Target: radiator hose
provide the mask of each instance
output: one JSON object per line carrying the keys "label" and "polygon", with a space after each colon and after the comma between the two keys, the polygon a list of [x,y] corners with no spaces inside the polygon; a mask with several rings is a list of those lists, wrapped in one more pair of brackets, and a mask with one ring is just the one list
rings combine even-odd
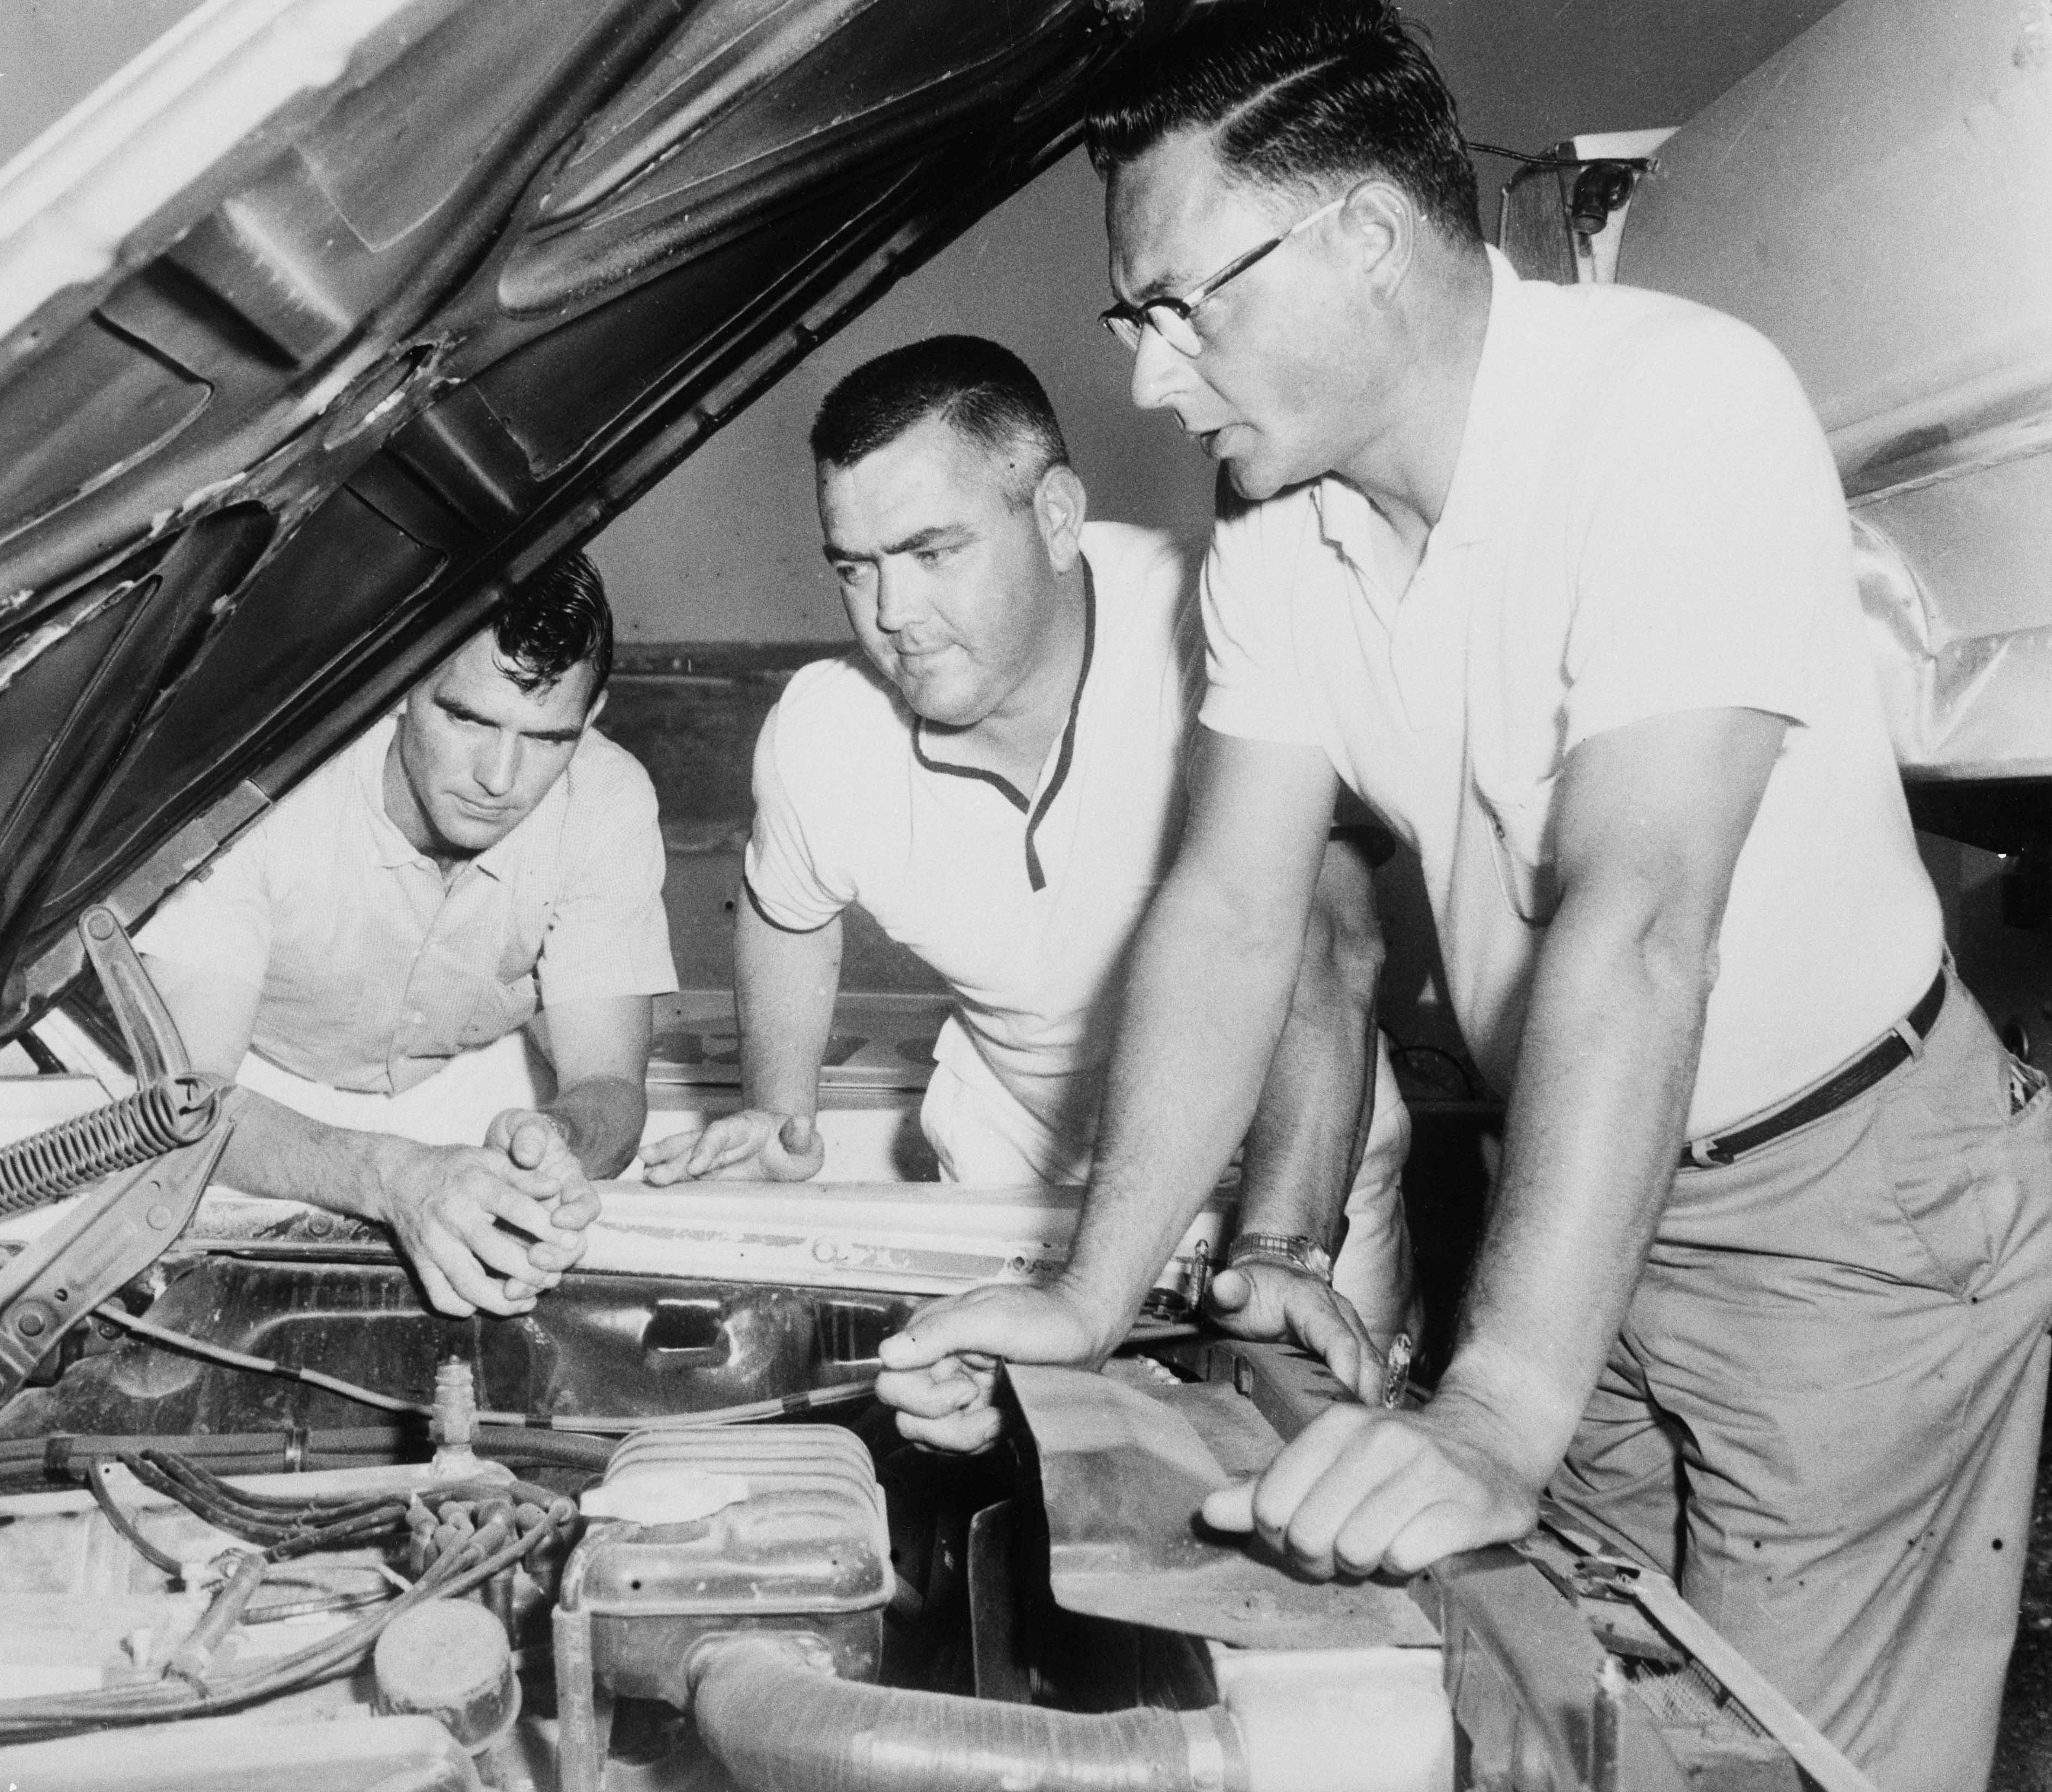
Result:
{"label": "radiator hose", "polygon": [[1221,1705],[1190,1713],[1147,1708],[1091,1716],[838,1680],[794,1639],[758,1634],[730,1637],[704,1649],[691,1664],[691,1708],[703,1742],[746,1792],[1235,1792],[1247,1786],[1247,1770],[1236,1724]]}

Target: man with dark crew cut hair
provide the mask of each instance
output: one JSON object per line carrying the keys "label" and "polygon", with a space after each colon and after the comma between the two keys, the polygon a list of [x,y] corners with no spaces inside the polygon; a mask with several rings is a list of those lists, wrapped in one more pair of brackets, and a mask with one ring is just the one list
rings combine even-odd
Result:
{"label": "man with dark crew cut hair", "polygon": [[[248,1193],[300,1199],[390,1226],[435,1306],[449,1314],[523,1313],[577,1258],[598,1203],[589,1179],[618,1174],[633,1156],[644,1119],[653,996],[676,988],[660,894],[665,863],[652,786],[640,765],[590,726],[602,710],[613,648],[611,615],[597,570],[578,554],[512,592],[484,627],[411,688],[401,707],[287,795],[199,877],[173,894],[136,941],[197,1066],[237,1081],[221,1181]],[[555,1092],[540,1099],[523,1029],[543,1017]]]}
{"label": "man with dark crew cut hair", "polygon": [[1282,1011],[1337,784],[1349,786],[1419,853],[1464,1041],[1509,1103],[1502,1168],[1450,1365],[1420,1411],[1335,1406],[1253,1481],[1206,1502],[1210,1523],[1258,1535],[1308,1574],[1400,1572],[1529,1529],[1543,1493],[1611,1544],[1655,1567],[1888,1792],[1960,1792],[1987,1780],[2030,1524],[2052,1305],[2052,1093],[2008,1055],[1948,962],[1867,657],[1839,475],[1815,413],[1780,354],[1736,319],[1651,291],[1525,281],[1483,241],[1454,101],[1417,37],[1376,0],[1218,0],[1101,102],[1086,139],[1106,185],[1113,333],[1132,353],[1135,404],[1167,411],[1232,483],[1203,575],[1208,670],[1184,843],[1137,939],[1092,1181],[1071,1262],[1047,1289],[982,1289],[925,1309],[884,1346],[880,1391],[908,1434],[946,1446],[989,1438],[990,1361],[1094,1360],[1108,1351],[1254,1106],[1266,1066],[1255,1041]]}
{"label": "man with dark crew cut hair", "polygon": [[[981,338],[942,337],[906,345],[854,370],[824,399],[812,435],[824,549],[861,651],[801,670],[763,726],[754,764],[754,819],[735,942],[746,1109],[646,1151],[652,1183],[689,1176],[810,1176],[824,1160],[813,1118],[838,980],[843,911],[856,904],[948,981],[956,1004],[940,1035],[920,1122],[948,1178],[983,1185],[1082,1182],[1088,1172],[1126,953],[1182,825],[1185,757],[1202,686],[1200,625],[1184,557],[1160,532],[1087,518],[1087,496],[1044,390],[1016,355]],[[1288,1332],[1327,1348],[1342,1371],[1376,1362],[1365,1335],[1404,1324],[1408,1270],[1397,1184],[1408,1125],[1373,1021],[1380,957],[1368,867],[1355,841],[1336,840],[1322,852],[1319,897],[1299,923],[1294,1001],[1247,1141],[1239,1229],[1213,1304],[1235,1328],[1264,1336]]]}

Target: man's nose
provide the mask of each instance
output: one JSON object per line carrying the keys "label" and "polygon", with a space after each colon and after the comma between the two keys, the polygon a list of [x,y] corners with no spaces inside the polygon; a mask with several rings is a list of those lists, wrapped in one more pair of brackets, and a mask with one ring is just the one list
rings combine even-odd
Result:
{"label": "man's nose", "polygon": [[914,619],[919,608],[913,590],[913,579],[903,569],[879,568],[875,589],[875,621],[879,631],[888,634],[895,634]]}
{"label": "man's nose", "polygon": [[1148,409],[1167,407],[1183,386],[1189,364],[1151,326],[1142,328],[1134,358],[1130,389],[1132,401],[1137,408]]}
{"label": "man's nose", "polygon": [[481,749],[474,769],[478,784],[494,799],[503,797],[512,789],[519,777],[522,741],[518,733],[509,731],[496,734]]}

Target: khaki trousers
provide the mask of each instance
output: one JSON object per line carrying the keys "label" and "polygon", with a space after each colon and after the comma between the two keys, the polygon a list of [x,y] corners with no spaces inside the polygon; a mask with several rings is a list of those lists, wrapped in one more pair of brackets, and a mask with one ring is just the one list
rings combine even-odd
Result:
{"label": "khaki trousers", "polygon": [[2046,1385],[2048,1312],[2052,1312],[2052,1091],[2025,1086],[2012,1113],[2012,1064],[1978,1006],[1955,978],[1922,1053],[1845,1107],[1727,1167],[1681,1172],[1623,1329],[1553,1493],[1587,1523],[1677,1579],[1686,1597],[1888,1792],[1972,1792],[1987,1783],[2025,1561]]}

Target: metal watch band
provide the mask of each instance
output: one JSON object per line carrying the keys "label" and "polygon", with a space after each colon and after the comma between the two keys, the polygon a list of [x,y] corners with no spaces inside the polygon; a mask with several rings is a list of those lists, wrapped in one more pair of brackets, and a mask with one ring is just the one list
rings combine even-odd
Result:
{"label": "metal watch band", "polygon": [[1329,1285],[1332,1276],[1332,1258],[1327,1251],[1308,1235],[1253,1231],[1239,1234],[1226,1251],[1225,1267],[1231,1268],[1248,1261],[1273,1262],[1291,1267]]}

